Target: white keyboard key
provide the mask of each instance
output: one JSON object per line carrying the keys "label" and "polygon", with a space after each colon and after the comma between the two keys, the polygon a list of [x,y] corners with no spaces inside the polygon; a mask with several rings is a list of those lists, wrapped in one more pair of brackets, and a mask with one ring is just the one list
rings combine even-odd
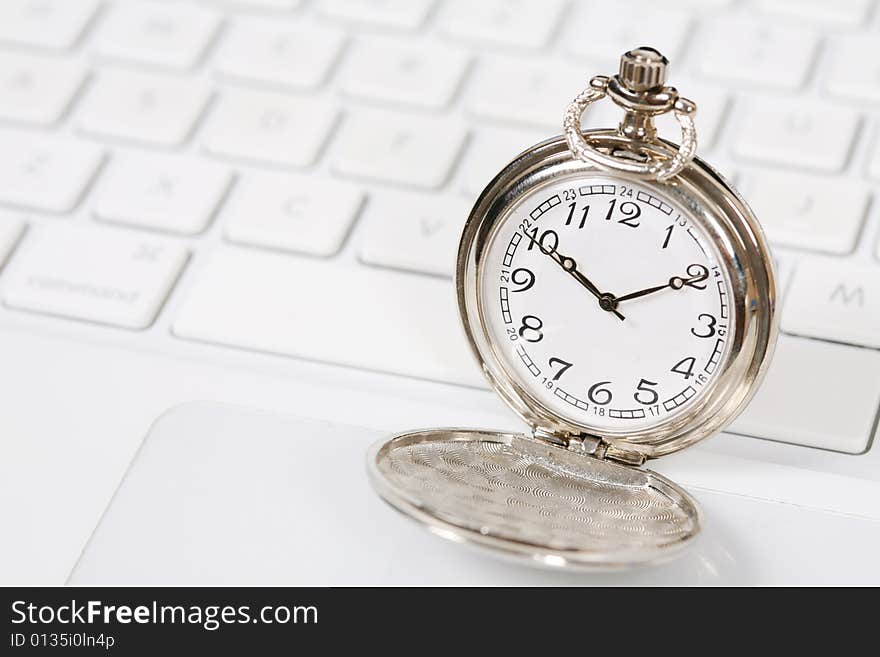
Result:
{"label": "white keyboard key", "polygon": [[459,171],[458,182],[458,190],[467,197],[475,199],[500,170],[510,162],[517,155],[528,148],[544,140],[548,134],[537,131],[519,131],[508,129],[485,127],[480,129],[468,143]]}
{"label": "white keyboard key", "polygon": [[343,175],[427,188],[439,188],[447,179],[464,143],[466,135],[465,128],[457,122],[430,118],[420,118],[399,114],[364,110],[347,116],[337,140],[333,168]]}
{"label": "white keyboard key", "polygon": [[152,323],[186,261],[186,251],[181,247],[123,231],[68,225],[45,225],[32,229],[13,257],[3,278],[2,296],[6,304],[15,308],[107,324],[132,329],[144,329]]}
{"label": "white keyboard key", "polygon": [[226,237],[231,241],[260,247],[325,256],[333,255],[339,251],[363,202],[363,193],[355,186],[324,178],[275,174],[249,174],[238,183],[222,214]]}
{"label": "white keyboard key", "polygon": [[452,282],[437,278],[410,275],[356,265],[341,266],[337,263],[233,247],[220,247],[203,268],[173,325],[173,332],[179,337],[423,378],[486,387],[467,345],[458,318]]}
{"label": "white keyboard key", "polygon": [[360,247],[360,258],[370,264],[451,277],[454,273],[457,249],[463,227],[472,206],[466,200],[420,194],[392,193],[375,194],[371,199],[365,212],[365,231]]}
{"label": "white keyboard key", "polygon": [[585,87],[588,81],[582,66],[576,66],[561,60],[540,60],[506,57],[486,57],[479,62],[469,84],[466,106],[471,113],[485,118],[522,123],[560,131],[563,112],[572,99]]}
{"label": "white keyboard key", "polygon": [[214,61],[217,70],[222,76],[284,86],[308,89],[317,87],[324,81],[339,55],[344,41],[343,36],[337,31],[315,25],[301,26],[263,19],[250,19],[237,20],[227,32]]}
{"label": "white keyboard key", "polygon": [[97,190],[94,214],[102,220],[181,234],[197,234],[208,226],[229,186],[231,176],[225,168],[192,158],[181,156],[175,157],[134,154],[123,154],[113,159]]}
{"label": "white keyboard key", "polygon": [[564,6],[562,0],[483,0],[477,3],[470,0],[447,0],[439,12],[438,20],[441,31],[455,37],[492,44],[526,48],[536,48],[545,44],[558,24]]}
{"label": "white keyboard key", "polygon": [[350,21],[389,27],[408,29],[415,28],[422,25],[435,0],[322,0],[317,7],[320,12],[330,17]]}
{"label": "white keyboard key", "polygon": [[240,9],[260,11],[267,10],[288,11],[298,8],[301,4],[302,0],[202,0],[203,2],[226,8]]}
{"label": "white keyboard key", "polygon": [[79,126],[84,132],[98,136],[115,138],[165,147],[179,145],[187,139],[204,109],[208,96],[199,83],[190,80],[119,71],[101,73],[84,102],[78,117]]}
{"label": "white keyboard key", "polygon": [[876,57],[878,38],[874,35],[862,35],[838,39],[831,47],[831,66],[825,77],[825,88],[830,94],[841,98],[876,103],[880,103],[880,59]]}
{"label": "white keyboard key", "polygon": [[873,147],[873,153],[869,156],[870,158],[868,165],[868,174],[872,179],[880,180],[880,136],[879,134],[875,141]]}
{"label": "white keyboard key", "polygon": [[880,350],[880,267],[877,263],[862,264],[831,258],[800,259],[787,292],[785,311],[782,315],[781,327],[783,331],[791,334],[872,348]]}
{"label": "white keyboard key", "polygon": [[341,84],[345,93],[353,96],[394,102],[428,108],[440,108],[448,105],[459,86],[468,64],[468,55],[459,49],[423,43],[410,43],[387,39],[370,38],[357,41],[348,52],[341,76]]}
{"label": "white keyboard key", "polygon": [[[698,70],[707,77],[748,83],[778,90],[795,90],[804,83],[813,60],[817,45],[817,38],[811,31],[782,25],[773,22],[739,18],[724,17],[704,24],[692,49],[698,55],[696,59]],[[731,35],[735,35],[735,41],[731,41]]]}
{"label": "white keyboard key", "polygon": [[[694,81],[684,76],[675,76],[675,86],[683,96],[692,100],[697,104],[697,111],[695,117],[698,145],[698,152],[703,152],[715,142],[729,103],[727,95],[723,92],[699,82]],[[672,113],[667,113],[656,117],[656,126],[661,136],[676,143],[681,142],[681,132],[677,121]],[[614,110],[619,118],[620,111]]]}
{"label": "white keyboard key", "polygon": [[732,432],[852,454],[863,453],[869,445],[880,400],[880,352],[784,336],[779,339],[768,374],[760,389],[745,411],[730,427]]}
{"label": "white keyboard key", "polygon": [[[649,44],[659,50],[672,62],[676,62],[691,23],[690,12],[665,6],[661,8],[636,2],[609,2],[595,1],[588,3],[577,3],[566,19],[566,33],[565,46],[568,52],[579,57],[583,57],[602,66],[604,70],[617,70],[619,55],[636,47]],[[633,20],[634,15],[638,15],[638,20]]]}
{"label": "white keyboard key", "polygon": [[811,177],[789,173],[762,171],[749,177],[743,191],[772,243],[841,255],[849,253],[854,249],[865,217],[870,196],[867,188],[856,181]]}
{"label": "white keyboard key", "polygon": [[223,94],[211,118],[205,133],[204,147],[211,154],[286,166],[302,167],[314,162],[336,122],[338,113],[334,105],[326,101],[265,92],[239,91],[229,90]]}
{"label": "white keyboard key", "polygon": [[831,3],[827,0],[757,0],[757,6],[765,12],[791,18],[832,25],[857,27],[861,25],[872,5],[872,0],[835,0]]}
{"label": "white keyboard key", "polygon": [[1,0],[0,5],[0,42],[54,49],[68,49],[77,42],[94,15],[98,5],[97,0]]}
{"label": "white keyboard key", "polygon": [[5,212],[0,212],[0,267],[1,269],[20,238],[24,228],[24,223],[15,216]]}
{"label": "white keyboard key", "polygon": [[195,65],[207,47],[218,26],[218,19],[213,12],[194,6],[140,0],[114,5],[110,10],[92,41],[93,48],[100,56],[179,69],[188,69]]}
{"label": "white keyboard key", "polygon": [[24,133],[4,132],[0,134],[0,204],[4,204],[56,213],[64,213],[73,209],[94,177],[103,159],[102,151],[92,145],[65,139],[57,139]]}
{"label": "white keyboard key", "polygon": [[818,102],[806,104],[801,101],[764,99],[742,104],[739,111],[739,131],[734,146],[735,153],[743,157],[761,161],[821,171],[834,171],[842,169],[846,163],[859,125],[859,116],[851,110]]}
{"label": "white keyboard key", "polygon": [[46,126],[57,122],[66,110],[85,79],[85,71],[75,62],[53,58],[8,52],[0,52],[0,119]]}

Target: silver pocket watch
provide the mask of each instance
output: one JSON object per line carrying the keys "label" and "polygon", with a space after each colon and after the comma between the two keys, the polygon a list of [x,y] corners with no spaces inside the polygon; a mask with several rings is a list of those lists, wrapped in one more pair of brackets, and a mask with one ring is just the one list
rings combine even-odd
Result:
{"label": "silver pocket watch", "polygon": [[[401,434],[371,448],[367,464],[374,487],[389,504],[444,537],[545,566],[598,569],[661,561],[689,545],[701,530],[701,511],[691,495],[672,481],[641,466],[648,460],[680,450],[720,431],[741,412],[755,392],[769,364],[777,332],[774,276],[769,251],[757,220],[740,195],[713,169],[696,157],[695,105],[665,83],[667,60],[653,48],[639,48],[623,54],[616,77],[595,76],[564,112],[563,135],[541,142],[517,156],[483,190],[466,221],[457,257],[456,286],[461,318],[472,349],[492,387],[532,429],[523,434],[467,429],[434,429]],[[587,105],[608,97],[625,111],[617,129],[581,130],[581,117]],[[657,137],[653,117],[672,111],[681,128],[680,146]]]}

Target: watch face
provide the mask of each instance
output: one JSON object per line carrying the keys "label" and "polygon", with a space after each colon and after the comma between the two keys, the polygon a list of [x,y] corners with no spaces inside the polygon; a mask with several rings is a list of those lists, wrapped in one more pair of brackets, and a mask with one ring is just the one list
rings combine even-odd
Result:
{"label": "watch face", "polygon": [[682,415],[708,393],[728,356],[730,327],[735,325],[730,276],[709,233],[698,216],[676,200],[659,194],[656,188],[597,171],[551,182],[523,195],[504,214],[489,237],[478,280],[483,325],[496,356],[507,377],[552,414],[579,426],[614,436],[651,430]]}

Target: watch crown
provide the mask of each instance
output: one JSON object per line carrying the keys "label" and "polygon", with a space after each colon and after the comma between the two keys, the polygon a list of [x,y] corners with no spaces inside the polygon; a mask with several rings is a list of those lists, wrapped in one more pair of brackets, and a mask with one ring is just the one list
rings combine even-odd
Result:
{"label": "watch crown", "polygon": [[665,85],[668,61],[659,51],[650,47],[640,47],[624,53],[621,57],[618,77],[623,85],[633,91],[640,92]]}

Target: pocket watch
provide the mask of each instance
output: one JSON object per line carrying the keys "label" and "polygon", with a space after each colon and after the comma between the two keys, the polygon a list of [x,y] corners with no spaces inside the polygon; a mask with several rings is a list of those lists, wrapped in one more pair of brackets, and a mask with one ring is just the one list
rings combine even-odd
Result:
{"label": "pocket watch", "polygon": [[[774,274],[768,247],[756,218],[742,198],[722,176],[696,156],[695,104],[665,84],[668,61],[656,49],[641,47],[623,54],[617,76],[595,76],[564,112],[563,134],[527,149],[501,170],[480,194],[464,227],[457,258],[456,287],[461,319],[474,354],[492,387],[531,428],[524,434],[472,429],[436,429],[408,432],[374,445],[367,458],[371,482],[384,500],[439,535],[543,566],[599,570],[664,560],[691,544],[701,529],[701,512],[695,499],[676,483],[643,467],[645,462],[688,447],[720,431],[745,408],[768,367],[777,333]],[[617,129],[582,129],[582,114],[590,104],[608,98],[624,111]],[[659,138],[653,118],[671,111],[681,128],[680,145]]]}

